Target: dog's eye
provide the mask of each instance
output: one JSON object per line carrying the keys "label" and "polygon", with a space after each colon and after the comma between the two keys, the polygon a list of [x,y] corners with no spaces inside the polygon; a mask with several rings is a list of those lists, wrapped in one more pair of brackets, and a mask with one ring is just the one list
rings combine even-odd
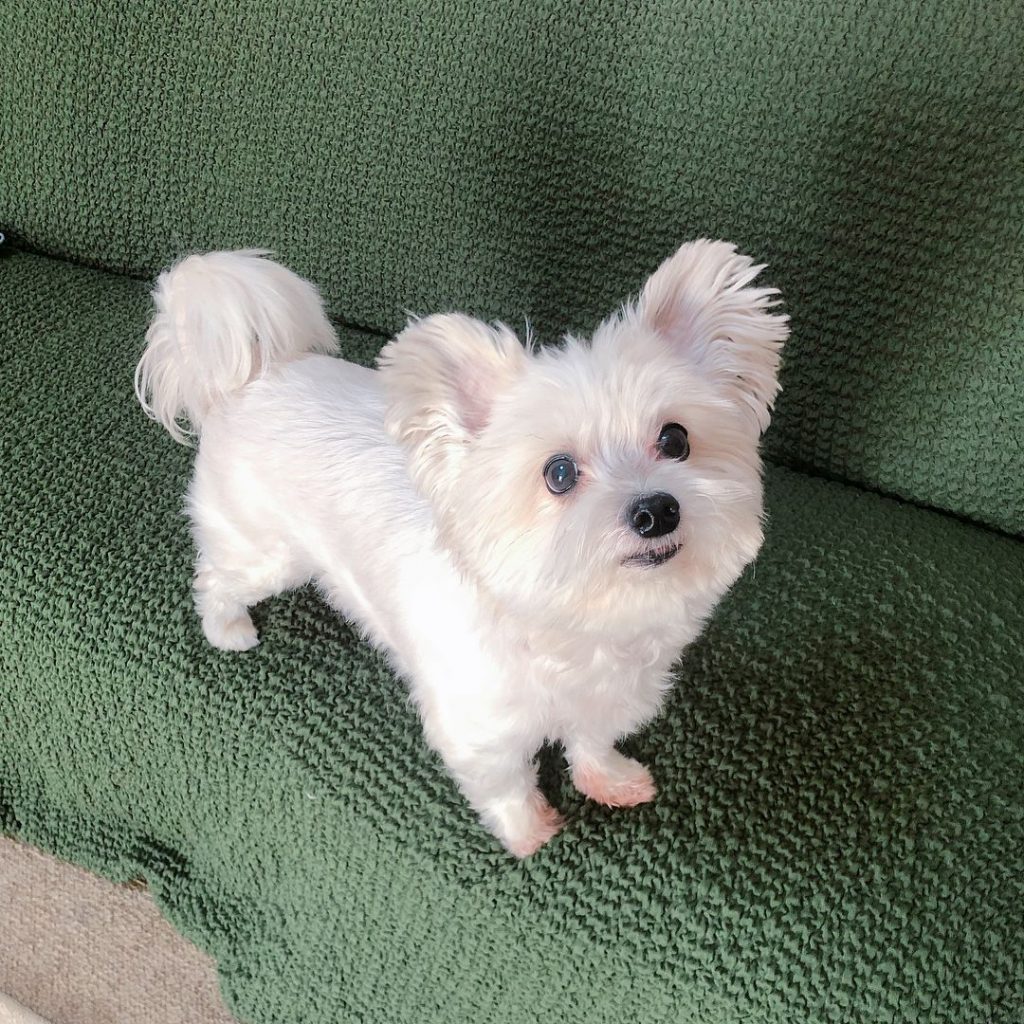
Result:
{"label": "dog's eye", "polygon": [[687,459],[690,453],[687,430],[677,423],[670,423],[663,426],[657,442],[657,450],[662,457],[680,461]]}
{"label": "dog's eye", "polygon": [[578,480],[579,472],[574,460],[570,455],[560,454],[549,459],[544,468],[544,477],[547,488],[552,494],[564,494],[573,488]]}

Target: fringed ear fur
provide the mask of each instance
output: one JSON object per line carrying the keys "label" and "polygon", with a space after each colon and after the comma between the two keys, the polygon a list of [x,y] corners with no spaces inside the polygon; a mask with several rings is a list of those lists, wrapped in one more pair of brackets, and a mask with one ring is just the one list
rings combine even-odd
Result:
{"label": "fringed ear fur", "polygon": [[451,486],[459,471],[462,458],[470,444],[487,426],[495,399],[522,373],[529,357],[516,335],[504,324],[489,325],[463,314],[443,314],[412,320],[402,332],[383,349],[377,363],[383,375],[388,405],[385,422],[388,432],[409,451],[412,474],[422,492],[433,498]]}
{"label": "fringed ear fur", "polygon": [[771,311],[778,302],[776,288],[751,286],[763,268],[729,243],[704,239],[685,244],[663,263],[647,281],[636,303],[625,312],[699,364],[705,373],[720,384],[728,395],[748,414],[759,433],[767,429],[774,400],[779,390],[778,375],[782,347],[789,334],[788,317]]}

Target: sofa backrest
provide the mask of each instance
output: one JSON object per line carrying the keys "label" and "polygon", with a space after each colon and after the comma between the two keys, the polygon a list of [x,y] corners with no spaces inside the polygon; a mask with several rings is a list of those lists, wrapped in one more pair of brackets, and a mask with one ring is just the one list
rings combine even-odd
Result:
{"label": "sofa backrest", "polygon": [[12,0],[0,6],[0,222],[37,250],[147,277],[186,250],[263,245],[321,285],[338,320],[388,333],[402,324],[405,313],[458,308],[521,325],[527,315],[544,338],[592,327],[682,240],[705,235],[728,238],[771,266],[765,277],[783,289],[794,327],[775,424],[765,442],[770,457],[959,513],[1012,532],[1024,531],[1024,343],[1022,335],[1024,240],[1024,21],[1015,5],[955,0],[751,4],[745,0],[571,3],[564,0],[349,2],[330,5],[308,0],[82,3]]}

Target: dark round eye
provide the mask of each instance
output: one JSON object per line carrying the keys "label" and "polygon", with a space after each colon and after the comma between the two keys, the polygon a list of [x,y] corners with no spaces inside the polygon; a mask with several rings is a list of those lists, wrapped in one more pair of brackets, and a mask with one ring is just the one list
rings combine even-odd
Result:
{"label": "dark round eye", "polygon": [[544,477],[548,490],[554,494],[562,494],[567,492],[575,486],[579,475],[578,469],[572,457],[565,454],[560,454],[549,459],[544,468]]}
{"label": "dark round eye", "polygon": [[682,461],[688,458],[690,451],[687,430],[677,423],[669,423],[663,426],[657,442],[657,446],[659,453],[662,457]]}

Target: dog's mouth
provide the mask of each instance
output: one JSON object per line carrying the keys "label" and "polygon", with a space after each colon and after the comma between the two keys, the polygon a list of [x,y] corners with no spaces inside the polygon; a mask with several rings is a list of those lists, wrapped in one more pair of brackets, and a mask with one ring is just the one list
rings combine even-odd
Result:
{"label": "dog's mouth", "polygon": [[642,552],[625,558],[621,564],[625,567],[654,568],[667,562],[679,552],[681,545],[676,544],[666,548]]}

